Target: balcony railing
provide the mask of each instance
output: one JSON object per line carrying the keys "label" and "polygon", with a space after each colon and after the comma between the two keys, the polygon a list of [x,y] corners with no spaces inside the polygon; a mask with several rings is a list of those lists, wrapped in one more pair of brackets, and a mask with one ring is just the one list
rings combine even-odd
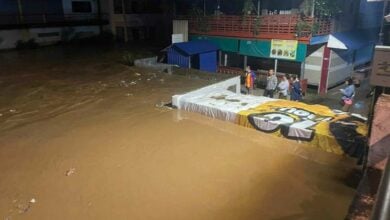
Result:
{"label": "balcony railing", "polygon": [[46,13],[42,14],[25,14],[21,16],[18,14],[0,14],[0,29],[14,28],[23,27],[36,27],[55,26],[66,25],[64,26],[75,25],[86,25],[90,24],[91,25],[108,24],[108,15],[106,14],[49,14]]}
{"label": "balcony railing", "polygon": [[196,34],[203,34],[219,36],[234,37],[246,38],[265,39],[297,39],[303,41],[308,41],[311,36],[329,34],[331,29],[331,23],[329,19],[322,19],[310,17],[306,17],[302,18],[298,15],[288,14],[290,15],[274,15],[252,16],[230,16],[226,15],[197,17],[178,17],[178,19],[185,19],[189,21],[189,33]]}

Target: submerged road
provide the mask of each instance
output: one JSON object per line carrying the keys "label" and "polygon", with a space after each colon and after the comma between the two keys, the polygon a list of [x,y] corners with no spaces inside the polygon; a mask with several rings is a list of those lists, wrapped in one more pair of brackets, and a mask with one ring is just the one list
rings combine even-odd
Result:
{"label": "submerged road", "polygon": [[100,51],[95,49],[52,48],[18,52],[13,51],[0,54],[0,167],[0,219],[203,219],[272,219],[276,220],[299,219],[343,219],[354,194],[354,189],[347,186],[345,180],[353,168],[353,161],[319,151],[305,149],[298,143],[258,132],[226,122],[215,120],[198,115],[160,107],[162,103],[169,102],[172,95],[209,84],[210,80],[183,75],[167,75],[153,71],[127,67],[118,63],[122,53],[114,50]]}

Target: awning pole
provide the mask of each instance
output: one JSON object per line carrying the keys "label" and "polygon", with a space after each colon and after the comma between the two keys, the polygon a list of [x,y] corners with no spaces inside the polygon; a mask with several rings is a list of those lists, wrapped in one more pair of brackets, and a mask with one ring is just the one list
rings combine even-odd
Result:
{"label": "awning pole", "polygon": [[275,58],[275,63],[274,67],[275,75],[277,72],[278,64],[278,60],[276,59]]}
{"label": "awning pole", "polygon": [[315,9],[315,0],[312,0],[312,4],[311,17],[314,17]]}

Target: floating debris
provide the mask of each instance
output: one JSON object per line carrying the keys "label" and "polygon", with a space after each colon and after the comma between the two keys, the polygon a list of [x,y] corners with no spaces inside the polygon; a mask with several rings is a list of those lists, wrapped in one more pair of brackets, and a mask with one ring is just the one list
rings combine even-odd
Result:
{"label": "floating debris", "polygon": [[134,95],[131,93],[127,93],[126,96],[129,97]]}
{"label": "floating debris", "polygon": [[34,203],[32,204],[36,203],[36,199],[34,198],[33,197],[30,201],[30,203]]}
{"label": "floating debris", "polygon": [[66,171],[65,175],[68,176],[72,175],[73,174],[74,174],[76,169],[74,168],[70,168],[70,169]]}
{"label": "floating debris", "polygon": [[141,74],[137,72],[133,75],[137,76],[141,76]]}
{"label": "floating debris", "polygon": [[150,81],[152,79],[148,78],[147,81]]}
{"label": "floating debris", "polygon": [[21,203],[17,205],[16,208],[18,209],[18,213],[20,214],[25,213],[31,208],[31,203],[26,203],[28,204],[24,203]]}
{"label": "floating debris", "polygon": [[121,86],[128,87],[128,85],[125,80],[122,80],[119,85]]}
{"label": "floating debris", "polygon": [[168,103],[161,101],[161,102],[155,105],[155,107],[160,108],[165,108],[171,110],[173,109],[173,107],[172,103],[168,102]]}
{"label": "floating debris", "polygon": [[132,81],[128,84],[132,85],[136,85],[138,83],[136,81]]}
{"label": "floating debris", "polygon": [[10,109],[9,112],[14,113],[17,111],[14,109]]}

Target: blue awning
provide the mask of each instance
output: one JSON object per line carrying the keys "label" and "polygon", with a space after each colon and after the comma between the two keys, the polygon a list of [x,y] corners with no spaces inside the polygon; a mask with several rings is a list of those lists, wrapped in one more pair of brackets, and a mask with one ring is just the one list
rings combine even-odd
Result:
{"label": "blue awning", "polygon": [[215,44],[210,41],[206,40],[195,40],[197,41],[192,41],[180,43],[176,43],[171,46],[188,56],[194,55],[197,54],[205,53],[213,51],[217,51],[219,49]]}
{"label": "blue awning", "polygon": [[310,39],[310,45],[315,45],[320,44],[327,43],[329,38],[329,35],[321,35],[319,36],[315,36]]}
{"label": "blue awning", "polygon": [[356,50],[365,47],[370,44],[371,40],[371,38],[363,31],[356,30],[354,31],[344,32],[340,32],[334,33],[330,35],[326,35],[316,36],[312,37],[310,41],[310,45],[313,45],[327,43],[329,48],[338,49],[347,49]]}
{"label": "blue awning", "polygon": [[332,36],[345,45],[347,49],[357,50],[370,44],[370,38],[366,36],[366,35],[364,32],[360,31],[351,31],[347,32],[341,32],[333,33]]}

